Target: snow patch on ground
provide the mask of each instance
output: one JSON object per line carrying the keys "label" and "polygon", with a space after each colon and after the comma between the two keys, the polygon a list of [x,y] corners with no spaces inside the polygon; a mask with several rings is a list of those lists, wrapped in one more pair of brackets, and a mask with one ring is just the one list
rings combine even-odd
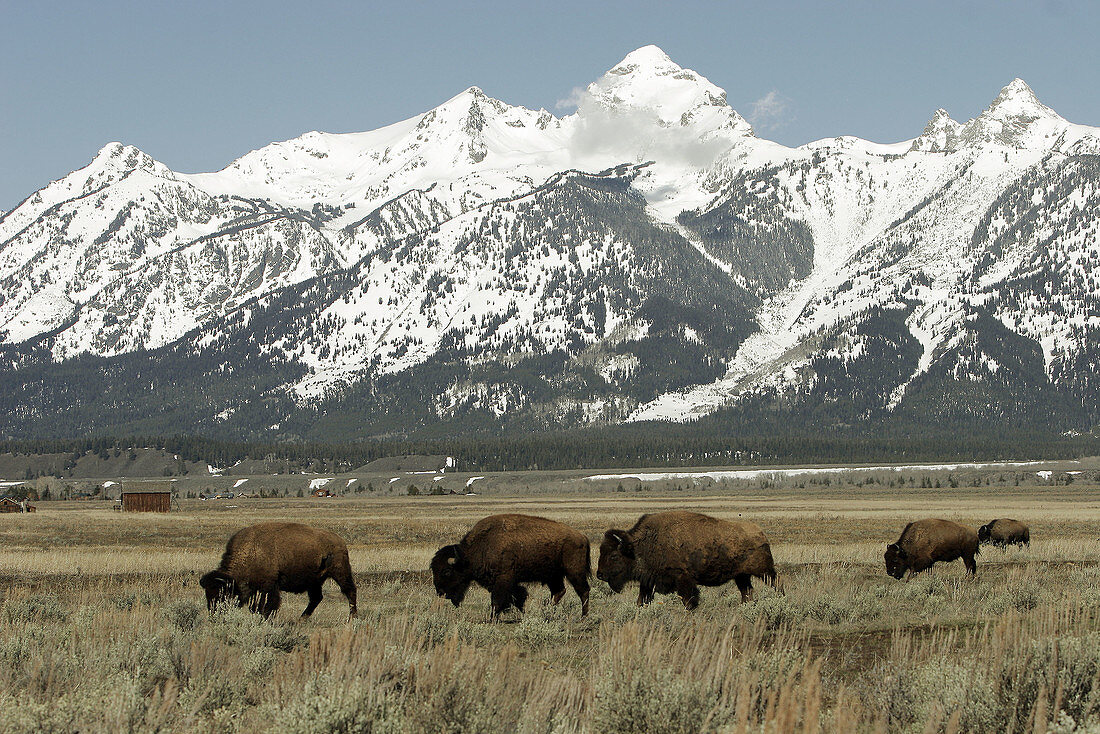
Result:
{"label": "snow patch on ground", "polygon": [[[1005,469],[1024,468],[1047,463],[1040,461],[1025,462],[961,463],[950,464],[904,465],[837,467],[780,468],[666,472],[647,472],[616,474],[601,474],[584,477],[588,481],[634,479],[642,481],[655,481],[671,479],[694,479],[707,478],[715,480],[730,479],[755,479],[765,477],[781,477],[807,475],[836,474],[855,472],[890,471],[953,471],[969,469]],[[1039,475],[1049,479],[1050,471],[1039,471]]]}

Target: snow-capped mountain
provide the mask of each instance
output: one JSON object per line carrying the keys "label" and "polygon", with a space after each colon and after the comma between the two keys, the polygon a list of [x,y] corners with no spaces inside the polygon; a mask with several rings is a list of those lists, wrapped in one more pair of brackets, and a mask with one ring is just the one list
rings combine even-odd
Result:
{"label": "snow-capped mountain", "polygon": [[886,145],[844,136],[790,148],[757,137],[720,88],[650,45],[633,52],[578,95],[576,112],[562,117],[505,104],[472,87],[424,114],[372,132],[343,134],[313,132],[250,152],[217,173],[177,174],[133,147],[110,143],[85,167],[38,191],[0,219],[0,326],[10,435],[91,431],[214,432],[242,436],[341,436],[725,416],[748,422],[767,412],[852,427],[944,421],[1041,418],[1052,430],[1091,427],[1100,415],[1095,351],[1100,328],[1097,224],[1100,129],[1064,121],[1017,78],[979,116],[961,124],[939,109],[915,139]]}

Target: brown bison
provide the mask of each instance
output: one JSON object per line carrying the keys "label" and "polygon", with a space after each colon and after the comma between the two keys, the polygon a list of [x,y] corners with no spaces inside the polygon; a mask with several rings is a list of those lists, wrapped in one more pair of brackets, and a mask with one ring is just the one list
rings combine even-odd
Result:
{"label": "brown bison", "polygon": [[652,601],[654,593],[678,593],[687,609],[694,609],[699,603],[699,586],[718,586],[734,579],[744,602],[751,598],[751,578],[755,576],[771,584],[776,584],[776,573],[768,540],[761,528],[753,523],[728,521],[693,512],[671,511],[642,516],[631,530],[607,530],[601,544],[596,577],[606,582],[616,594],[620,592],[628,581],[640,581],[638,604],[643,605]]}
{"label": "brown bison", "polygon": [[357,615],[356,590],[345,542],[335,533],[297,523],[269,522],[247,527],[235,533],[229,540],[219,568],[204,575],[199,582],[205,592],[210,610],[221,600],[235,598],[239,606],[246,606],[268,617],[274,616],[280,605],[280,592],[307,593],[309,601],[301,619],[308,618],[323,598],[322,587],[326,579],[332,578],[349,601],[351,618]]}
{"label": "brown bison", "polygon": [[1010,545],[1029,545],[1030,541],[1029,529],[1027,525],[1014,519],[997,519],[978,528],[978,537],[979,543],[990,543],[998,547],[1005,548]]}
{"label": "brown bison", "polygon": [[544,518],[517,514],[500,514],[485,518],[476,523],[458,544],[445,546],[436,553],[430,564],[437,593],[459,607],[472,580],[490,591],[492,615],[496,616],[512,605],[522,612],[528,594],[522,583],[542,583],[548,586],[555,605],[564,597],[566,578],[581,599],[583,616],[588,613],[590,562],[590,541],[582,533],[564,524]]}
{"label": "brown bison", "polygon": [[972,529],[951,521],[939,519],[925,519],[908,523],[897,542],[887,546],[884,556],[887,574],[900,580],[908,571],[909,577],[930,568],[938,561],[947,562],[962,558],[968,573],[976,573],[975,555],[979,552],[977,533]]}

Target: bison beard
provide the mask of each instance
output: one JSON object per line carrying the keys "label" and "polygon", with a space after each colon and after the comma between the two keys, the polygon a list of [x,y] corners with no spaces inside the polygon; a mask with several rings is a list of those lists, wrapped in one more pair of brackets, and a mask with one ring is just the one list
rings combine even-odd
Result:
{"label": "bison beard", "polygon": [[469,574],[468,564],[461,558],[458,545],[449,545],[439,550],[432,559],[430,567],[433,574],[433,580],[438,596],[448,598],[456,608],[461,604],[473,579]]}

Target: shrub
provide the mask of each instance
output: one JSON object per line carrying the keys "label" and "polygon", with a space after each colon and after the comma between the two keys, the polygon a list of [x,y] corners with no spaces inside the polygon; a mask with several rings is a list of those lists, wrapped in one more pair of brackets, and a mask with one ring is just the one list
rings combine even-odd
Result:
{"label": "shrub", "polygon": [[192,600],[179,600],[167,603],[162,609],[162,616],[178,630],[189,632],[200,626],[205,617],[207,611],[205,606]]}
{"label": "shrub", "polygon": [[69,616],[69,612],[62,604],[58,596],[49,594],[31,596],[23,599],[9,600],[4,603],[3,609],[4,619],[11,624],[29,623],[54,623],[65,622]]}
{"label": "shrub", "polygon": [[396,734],[406,731],[400,705],[393,694],[384,691],[372,682],[360,679],[340,680],[328,675],[322,675],[308,682],[295,698],[278,709],[273,721],[274,730],[291,734]]}

